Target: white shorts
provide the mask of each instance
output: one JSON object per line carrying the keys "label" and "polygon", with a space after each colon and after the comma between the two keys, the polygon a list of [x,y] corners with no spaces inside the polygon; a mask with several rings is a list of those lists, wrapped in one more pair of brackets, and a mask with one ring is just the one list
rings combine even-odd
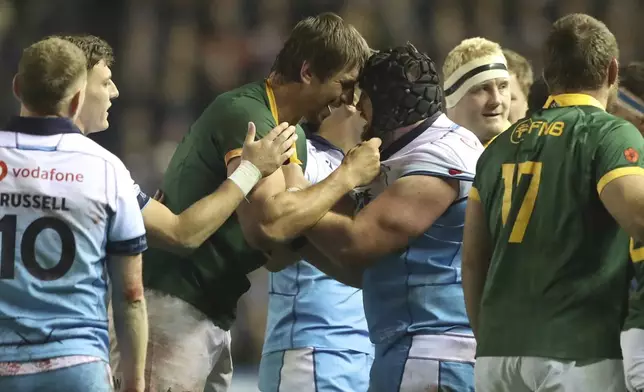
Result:
{"label": "white shorts", "polygon": [[644,330],[640,329],[630,329],[621,333],[621,344],[624,362],[624,369],[626,380],[626,385],[629,391],[633,392],[638,391],[644,391]]}
{"label": "white shorts", "polygon": [[590,361],[562,361],[537,357],[480,357],[476,359],[475,370],[475,392],[624,392],[626,388],[624,382],[624,377],[622,361],[609,359]]}
{"label": "white shorts", "polygon": [[[230,385],[233,370],[230,346],[231,340],[229,332],[221,329],[197,309],[180,299],[151,290],[145,289],[145,296],[148,314],[149,338],[146,367],[146,390],[155,391],[188,391],[225,392]],[[113,327],[110,307],[110,360],[113,370],[116,392],[121,384],[120,356]]]}

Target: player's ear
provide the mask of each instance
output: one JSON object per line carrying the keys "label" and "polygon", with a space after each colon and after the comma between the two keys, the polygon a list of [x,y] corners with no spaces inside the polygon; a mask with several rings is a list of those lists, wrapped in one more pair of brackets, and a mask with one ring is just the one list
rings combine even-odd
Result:
{"label": "player's ear", "polygon": [[307,84],[311,84],[313,80],[313,74],[311,69],[310,64],[308,61],[304,61],[301,68],[300,73],[300,78],[302,83]]}
{"label": "player's ear", "polygon": [[80,113],[80,111],[84,102],[85,95],[86,81],[81,82],[83,83],[78,84],[75,92],[71,98],[69,102],[69,115],[72,119],[76,119]]}
{"label": "player's ear", "polygon": [[612,86],[616,84],[618,82],[619,64],[617,59],[613,58],[609,64],[607,75],[608,75],[608,86]]}
{"label": "player's ear", "polygon": [[14,97],[19,101],[21,101],[20,95],[21,88],[20,83],[20,79],[17,73],[13,78],[12,82],[12,86]]}

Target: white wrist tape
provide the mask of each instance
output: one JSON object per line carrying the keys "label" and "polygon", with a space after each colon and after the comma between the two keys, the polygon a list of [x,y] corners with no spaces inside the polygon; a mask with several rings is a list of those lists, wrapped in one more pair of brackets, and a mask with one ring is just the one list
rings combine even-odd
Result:
{"label": "white wrist tape", "polygon": [[237,168],[228,178],[233,182],[240,188],[243,193],[245,197],[261,179],[262,175],[259,169],[253,164],[251,162],[246,160],[242,160],[240,164]]}

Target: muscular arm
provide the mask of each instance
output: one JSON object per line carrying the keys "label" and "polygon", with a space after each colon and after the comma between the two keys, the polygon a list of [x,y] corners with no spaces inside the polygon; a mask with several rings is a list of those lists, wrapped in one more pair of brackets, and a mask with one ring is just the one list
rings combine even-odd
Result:
{"label": "muscular arm", "polygon": [[[294,238],[307,229],[311,227],[345,195],[354,187],[344,167],[340,167],[324,180],[312,186],[297,192],[286,192],[285,180],[281,168],[261,181],[248,196],[249,203],[241,203],[237,210],[239,220],[246,239],[254,246],[266,250],[270,250],[275,242],[282,243]],[[239,163],[239,158],[234,158],[228,165],[228,174],[232,173]]]}
{"label": "muscular arm", "polygon": [[229,180],[225,180],[215,192],[203,198],[192,205],[177,216],[164,205],[153,199],[148,204],[142,211],[145,225],[149,241],[155,246],[180,254],[186,254],[197,248],[218,229],[232,214],[243,199],[243,194],[239,187]]}
{"label": "muscular arm", "polygon": [[632,174],[620,177],[611,181],[601,189],[600,198],[602,202],[608,211],[622,228],[631,236],[640,241],[644,241],[644,169],[638,167],[636,168],[628,168]]}
{"label": "muscular arm", "polygon": [[462,283],[464,292],[466,309],[475,337],[477,333],[478,320],[480,305],[482,297],[493,248],[489,231],[485,223],[485,218],[482,204],[475,188],[472,188],[466,212],[463,243],[462,260]]}
{"label": "muscular arm", "polygon": [[145,381],[144,375],[148,338],[147,312],[142,281],[142,258],[139,254],[130,256],[110,256],[108,263],[108,269],[112,285],[112,301],[114,325],[123,363],[121,367],[124,371],[125,387],[129,390],[143,391]]}
{"label": "muscular arm", "polygon": [[604,134],[603,138],[599,142],[594,157],[595,174],[597,191],[604,206],[622,228],[630,235],[639,241],[644,240],[644,140],[637,129],[631,124],[623,122]]}
{"label": "muscular arm", "polygon": [[[405,248],[411,240],[423,234],[449,207],[458,195],[458,183],[454,180],[444,180],[436,177],[417,175],[411,175],[397,180],[381,194],[354,217],[331,212],[327,214],[306,234],[308,239],[330,259],[338,264],[332,267],[346,266],[351,276],[366,268],[382,257]],[[321,269],[331,267],[320,265]]]}

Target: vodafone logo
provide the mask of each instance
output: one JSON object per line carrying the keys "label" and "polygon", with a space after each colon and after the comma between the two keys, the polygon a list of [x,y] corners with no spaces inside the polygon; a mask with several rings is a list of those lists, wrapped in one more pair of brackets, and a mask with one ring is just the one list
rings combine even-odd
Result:
{"label": "vodafone logo", "polygon": [[31,178],[41,180],[56,182],[69,182],[71,183],[84,181],[84,177],[82,173],[77,173],[60,171],[56,168],[44,169],[39,166],[30,168],[25,167],[23,168],[13,168],[9,169],[5,161],[0,161],[0,182],[9,174],[16,178]]}
{"label": "vodafone logo", "polygon": [[6,164],[4,161],[0,161],[0,181],[1,181],[5,178],[8,173],[8,169]]}

